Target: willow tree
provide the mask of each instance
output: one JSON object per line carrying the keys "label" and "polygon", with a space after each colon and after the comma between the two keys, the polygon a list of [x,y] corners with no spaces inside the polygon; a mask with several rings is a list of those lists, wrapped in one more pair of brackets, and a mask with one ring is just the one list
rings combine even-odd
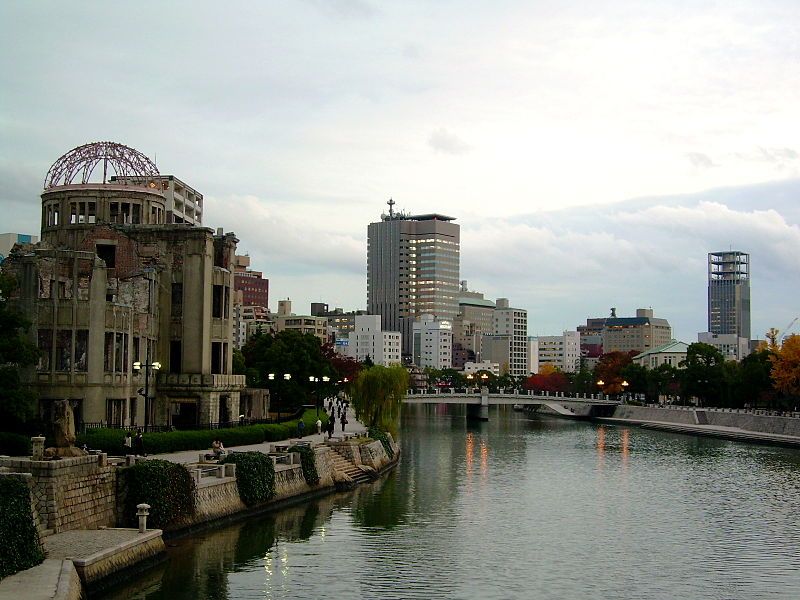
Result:
{"label": "willow tree", "polygon": [[408,387],[409,378],[407,370],[403,367],[398,365],[389,367],[375,365],[360,371],[352,387],[351,395],[357,418],[368,427],[373,427],[396,434],[399,420],[401,403]]}

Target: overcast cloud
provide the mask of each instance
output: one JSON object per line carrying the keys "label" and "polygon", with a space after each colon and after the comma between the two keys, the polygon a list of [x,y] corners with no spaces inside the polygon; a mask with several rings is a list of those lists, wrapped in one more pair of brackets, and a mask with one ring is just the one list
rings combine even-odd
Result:
{"label": "overcast cloud", "polygon": [[366,226],[383,212],[389,196],[410,212],[439,212],[455,216],[462,227],[462,278],[491,297],[504,296],[530,311],[530,333],[552,334],[616,307],[621,315],[647,305],[672,322],[677,337],[690,342],[705,326],[705,253],[731,247],[753,255],[753,335],[788,324],[798,311],[800,237],[797,201],[800,190],[800,91],[797,32],[800,4],[790,0],[723,3],[589,1],[541,2],[377,2],[346,0],[285,3],[205,2],[32,2],[11,0],[0,3],[0,231],[38,232],[39,195],[46,170],[62,153],[85,142],[109,139],[135,147],[206,195],[205,224],[236,232],[255,266],[271,278],[272,300],[291,296],[298,312],[319,299],[347,309],[365,306]]}

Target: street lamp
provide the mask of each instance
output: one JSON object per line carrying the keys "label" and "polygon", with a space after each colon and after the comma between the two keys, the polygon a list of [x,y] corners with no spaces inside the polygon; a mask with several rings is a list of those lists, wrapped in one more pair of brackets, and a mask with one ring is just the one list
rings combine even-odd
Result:
{"label": "street lamp", "polygon": [[157,361],[150,363],[142,363],[139,361],[133,362],[133,370],[138,373],[141,369],[145,369],[145,385],[144,389],[145,409],[145,428],[147,431],[147,427],[150,423],[150,416],[151,410],[149,392],[149,375],[151,369],[157,371],[161,369],[161,363]]}
{"label": "street lamp", "polygon": [[[330,379],[328,376],[324,376],[321,378],[313,376],[309,376],[309,382],[314,383],[326,383],[330,381]],[[316,399],[315,403],[316,409],[316,414],[318,420],[319,418],[319,411],[320,397],[319,388],[317,388]]]}
{"label": "street lamp", "polygon": [[[272,373],[268,373],[267,376],[269,381],[274,381],[276,378],[276,374]],[[288,382],[292,377],[290,373],[283,374],[283,379]],[[280,423],[280,403],[276,402],[278,409],[277,411],[278,415],[277,419]]]}
{"label": "street lamp", "polygon": [[601,379],[599,379],[596,383],[600,389],[599,394],[599,399],[602,400],[603,398],[603,387],[606,383]]}
{"label": "street lamp", "polygon": [[623,380],[621,384],[623,392],[622,399],[623,404],[625,401],[625,395],[627,388],[630,384],[625,380]]}

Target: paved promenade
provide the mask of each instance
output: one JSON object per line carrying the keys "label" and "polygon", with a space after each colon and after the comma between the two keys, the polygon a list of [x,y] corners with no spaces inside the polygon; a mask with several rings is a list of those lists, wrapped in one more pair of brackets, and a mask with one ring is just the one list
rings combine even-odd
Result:
{"label": "paved promenade", "polygon": [[[210,453],[211,449],[207,448],[171,453],[159,454],[153,455],[148,453],[148,458],[153,458],[165,460],[182,464],[194,463],[198,461],[199,454],[204,451]],[[352,408],[348,409],[346,418],[348,422],[345,429],[345,433],[366,433],[367,429],[363,424],[356,420],[354,412]],[[225,448],[230,451],[243,452],[251,451],[268,452],[270,445],[277,442],[266,442],[256,444],[231,447]],[[318,444],[327,439],[327,433],[318,434],[316,432],[303,436],[302,440],[310,441],[314,444]],[[342,435],[341,426],[338,418],[334,432],[334,437]],[[144,435],[145,449],[147,448],[147,434]],[[292,440],[297,440],[302,438],[293,437]]]}
{"label": "paved promenade", "polygon": [[609,418],[597,418],[593,420],[600,422],[618,425],[638,425],[644,428],[666,431],[691,435],[701,435],[738,441],[796,447],[800,447],[800,437],[788,435],[760,432],[733,427],[702,424],[687,424],[672,422],[635,419]]}

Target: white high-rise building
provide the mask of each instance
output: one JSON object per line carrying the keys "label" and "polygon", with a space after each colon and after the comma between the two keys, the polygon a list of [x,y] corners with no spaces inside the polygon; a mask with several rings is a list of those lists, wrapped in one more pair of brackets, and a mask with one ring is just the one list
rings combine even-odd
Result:
{"label": "white high-rise building", "polygon": [[[508,298],[498,298],[493,315],[494,336],[510,336],[509,345],[508,373],[515,377],[526,377],[529,373],[527,317],[527,310],[510,307]],[[482,358],[500,362],[494,358],[481,356]]]}
{"label": "white high-rise building", "polygon": [[553,336],[538,336],[538,369],[545,365],[550,365],[564,372],[570,373],[577,372],[580,367],[580,335],[578,331],[564,331],[561,335]]}
{"label": "white high-rise building", "polygon": [[428,367],[438,369],[447,369],[452,368],[452,323],[448,320],[437,320],[433,315],[423,314],[419,320],[413,323],[413,363],[422,368]]}
{"label": "white high-rise building", "polygon": [[382,331],[380,315],[356,315],[354,319],[355,323],[353,331],[348,334],[349,342],[346,347],[346,355],[351,357],[360,362],[364,362],[368,356],[374,364],[386,366],[401,363],[401,355],[402,337],[399,332]]}

